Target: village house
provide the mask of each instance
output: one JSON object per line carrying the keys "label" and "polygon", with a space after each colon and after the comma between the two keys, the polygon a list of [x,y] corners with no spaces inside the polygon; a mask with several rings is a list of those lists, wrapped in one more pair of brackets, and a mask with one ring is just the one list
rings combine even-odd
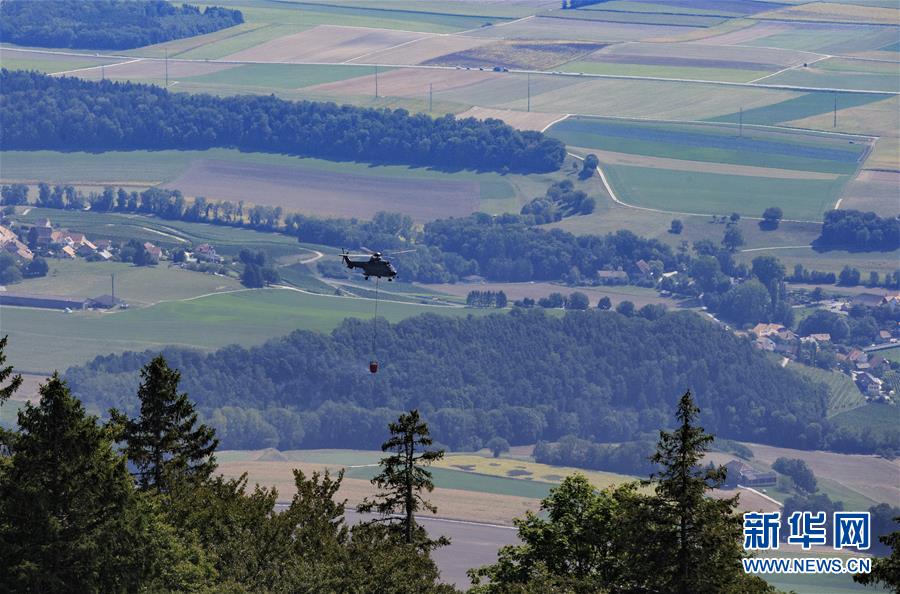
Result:
{"label": "village house", "polygon": [[29,244],[31,243],[33,234],[34,240],[34,246],[39,249],[47,249],[53,241],[53,229],[48,226],[35,225],[29,232],[28,239],[29,237]]}
{"label": "village house", "polygon": [[205,243],[197,246],[197,247],[193,255],[198,261],[202,261],[218,263],[222,262],[222,257],[217,254],[214,246],[207,243]]}
{"label": "village house", "polygon": [[725,464],[726,474],[725,484],[729,486],[759,487],[774,486],[777,484],[777,473],[769,471],[760,471],[745,463],[738,460],[733,460]]}
{"label": "village house", "polygon": [[868,307],[877,307],[886,302],[884,296],[870,293],[861,293],[852,298],[852,305],[862,305]]}
{"label": "village house", "polygon": [[866,371],[856,373],[854,380],[861,391],[868,396],[873,397],[880,397],[882,393],[882,380],[875,377]]}
{"label": "village house", "polygon": [[150,263],[159,263],[162,257],[162,249],[149,242],[145,242],[143,246],[147,253]]}
{"label": "village house", "polygon": [[64,257],[71,259],[75,259],[77,255],[76,251],[69,245],[65,245],[60,249],[59,256]]}
{"label": "village house", "polygon": [[635,264],[641,278],[648,279],[653,278],[653,273],[652,268],[649,263],[642,259],[639,259]]}
{"label": "village house", "polygon": [[817,346],[831,341],[831,336],[827,333],[821,333],[817,334],[811,334],[807,336],[803,337],[799,339],[801,343],[809,344],[813,344]]}
{"label": "village house", "polygon": [[600,283],[604,285],[608,285],[627,284],[629,280],[629,277],[627,273],[621,270],[601,270],[597,272],[597,277]]}
{"label": "village house", "polygon": [[758,337],[771,337],[786,329],[783,325],[772,323],[759,323],[750,331]]}
{"label": "village house", "polygon": [[34,255],[27,245],[20,241],[15,233],[6,227],[0,225],[0,246],[19,260],[25,260],[29,261],[33,259]]}

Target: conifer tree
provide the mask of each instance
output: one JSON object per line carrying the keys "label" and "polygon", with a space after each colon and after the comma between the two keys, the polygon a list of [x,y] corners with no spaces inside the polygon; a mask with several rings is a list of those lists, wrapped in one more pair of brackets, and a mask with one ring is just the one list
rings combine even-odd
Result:
{"label": "conifer tree", "polygon": [[203,480],[208,479],[216,467],[214,453],[218,443],[213,429],[197,422],[197,414],[186,393],[178,393],[179,372],[169,367],[161,354],[141,369],[142,382],[138,390],[138,397],[141,403],[140,416],[130,420],[117,410],[110,411],[113,420],[120,425],[128,459],[136,465],[138,483],[142,489],[152,488],[158,492],[165,492],[171,485],[171,481],[185,478]]}
{"label": "conifer tree", "polygon": [[55,373],[40,389],[41,400],[37,406],[27,404],[19,414],[19,432],[12,434],[9,445],[12,455],[8,463],[0,468],[0,565],[0,591],[37,592],[74,592],[125,591],[135,589],[144,575],[133,566],[134,551],[127,538],[122,538],[122,528],[134,500],[132,483],[123,458],[114,451],[112,439],[94,418],[86,415],[80,402],[71,395],[64,381]]}
{"label": "conifer tree", "polygon": [[[8,335],[0,339],[0,405],[10,398],[15,391],[19,388],[22,382],[22,378],[20,374],[13,375],[13,366],[3,366],[6,360],[5,350],[8,340]],[[4,386],[3,383],[7,381],[10,377],[12,378],[8,384]]]}
{"label": "conifer tree", "polygon": [[705,496],[708,491],[721,485],[725,478],[725,467],[702,466],[703,458],[714,438],[696,423],[699,410],[689,390],[681,398],[676,411],[677,427],[673,432],[661,431],[656,454],[650,459],[661,468],[652,478],[656,481],[656,501],[649,509],[647,541],[651,546],[650,553],[653,577],[659,578],[661,590],[685,594],[768,591],[768,586],[759,579],[744,574],[740,560],[744,554],[741,545],[741,521],[736,512],[738,497],[717,499]]}
{"label": "conifer tree", "polygon": [[[445,537],[430,541],[422,528],[416,526],[414,514],[422,508],[436,514],[437,508],[422,497],[422,491],[432,492],[434,486],[431,474],[425,467],[442,458],[444,454],[443,450],[431,450],[425,449],[432,444],[427,424],[421,420],[418,410],[413,410],[406,414],[402,414],[397,422],[389,423],[390,439],[382,444],[382,452],[395,452],[379,461],[384,469],[370,481],[380,489],[374,500],[365,499],[358,507],[360,513],[376,512],[382,517],[374,521],[393,524],[401,532],[403,541],[407,544],[415,543],[426,550],[450,543]],[[404,516],[397,522],[391,515],[401,511]]]}

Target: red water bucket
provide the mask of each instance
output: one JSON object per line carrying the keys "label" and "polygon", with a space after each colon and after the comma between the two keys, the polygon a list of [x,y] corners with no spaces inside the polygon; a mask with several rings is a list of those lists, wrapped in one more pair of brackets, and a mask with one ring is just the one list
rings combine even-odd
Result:
{"label": "red water bucket", "polygon": [[378,362],[374,360],[371,360],[369,364],[369,370],[372,374],[377,373],[378,369]]}

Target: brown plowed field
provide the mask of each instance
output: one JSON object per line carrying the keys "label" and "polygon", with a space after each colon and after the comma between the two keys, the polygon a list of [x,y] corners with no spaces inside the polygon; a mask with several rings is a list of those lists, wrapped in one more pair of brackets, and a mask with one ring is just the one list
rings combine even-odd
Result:
{"label": "brown plowed field", "polygon": [[279,206],[287,210],[322,215],[369,218],[379,211],[403,212],[419,222],[451,216],[464,216],[478,209],[481,190],[476,182],[357,175],[309,168],[212,160],[200,160],[193,163],[182,175],[168,183],[169,187],[180,189],[186,196],[204,196],[211,199],[240,200],[260,205]]}

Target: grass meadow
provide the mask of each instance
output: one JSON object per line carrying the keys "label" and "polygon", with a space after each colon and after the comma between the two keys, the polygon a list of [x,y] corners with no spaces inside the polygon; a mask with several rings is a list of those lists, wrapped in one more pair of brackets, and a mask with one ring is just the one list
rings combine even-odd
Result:
{"label": "grass meadow", "polygon": [[[9,337],[8,357],[11,364],[23,371],[46,373],[81,364],[99,355],[161,348],[170,345],[212,350],[231,344],[250,346],[302,329],[328,332],[348,317],[371,319],[374,303],[367,299],[314,295],[288,289],[260,289],[218,294],[189,300],[161,302],[148,307],[108,312],[85,311],[68,314],[61,311],[7,306],[0,314],[0,325]],[[458,316],[481,315],[482,310],[391,302],[384,299],[379,305],[379,318],[393,322],[424,313]],[[364,370],[365,362],[360,361],[360,369]]]}

